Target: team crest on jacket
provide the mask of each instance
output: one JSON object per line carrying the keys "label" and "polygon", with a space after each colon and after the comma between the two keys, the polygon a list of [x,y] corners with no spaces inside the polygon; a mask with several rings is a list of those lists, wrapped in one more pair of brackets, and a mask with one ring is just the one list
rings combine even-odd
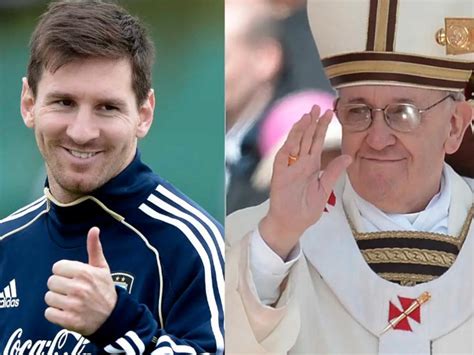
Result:
{"label": "team crest on jacket", "polygon": [[132,288],[134,280],[134,276],[130,274],[122,272],[116,272],[111,274],[112,278],[113,278],[114,284],[125,289],[129,293],[131,293]]}

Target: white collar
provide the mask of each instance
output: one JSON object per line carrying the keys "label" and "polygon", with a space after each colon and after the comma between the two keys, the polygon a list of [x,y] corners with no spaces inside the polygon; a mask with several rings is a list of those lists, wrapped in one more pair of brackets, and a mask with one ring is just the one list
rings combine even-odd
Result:
{"label": "white collar", "polygon": [[354,190],[347,176],[344,194],[347,199],[353,200],[360,214],[362,225],[359,232],[373,232],[391,230],[401,230],[422,231],[446,234],[448,233],[448,218],[451,195],[451,174],[449,174],[446,166],[443,171],[440,190],[430,201],[427,207],[421,212],[409,214],[389,214],[385,213],[358,195]]}
{"label": "white collar", "polygon": [[[474,225],[470,230],[456,260],[449,270],[437,279],[411,287],[403,286],[385,280],[376,274],[367,264],[358,248],[346,219],[346,211],[356,226],[361,224],[360,214],[352,200],[346,200],[347,196],[343,197],[344,179],[341,179],[335,187],[336,205],[323,215],[316,224],[307,229],[301,240],[301,245],[306,258],[318,271],[347,311],[364,327],[379,339],[379,352],[414,353],[429,354],[431,341],[451,332],[473,316]],[[432,297],[430,301],[422,306],[421,315],[422,323],[409,332],[391,330],[379,337],[381,331],[387,325],[389,302],[397,303],[397,297],[417,298],[425,291],[429,291]],[[451,233],[460,230],[473,203],[473,192],[467,183],[450,169],[445,168],[452,178],[450,213],[448,221],[448,229]],[[337,264],[337,260],[344,261]]]}

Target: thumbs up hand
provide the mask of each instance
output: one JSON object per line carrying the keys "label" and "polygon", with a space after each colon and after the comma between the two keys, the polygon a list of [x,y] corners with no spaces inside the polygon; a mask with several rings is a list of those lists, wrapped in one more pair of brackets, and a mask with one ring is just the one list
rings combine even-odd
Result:
{"label": "thumbs up hand", "polygon": [[105,321],[110,315],[116,304],[117,296],[109,267],[103,252],[99,237],[100,228],[94,227],[89,230],[87,240],[88,264],[70,260],[61,260],[55,263],[52,268],[53,274],[48,280],[47,285],[49,290],[45,295],[45,302],[49,306],[45,311],[45,319],[66,329],[77,332],[85,336],[93,334]]}
{"label": "thumbs up hand", "polygon": [[89,265],[103,269],[106,269],[110,274],[110,270],[104,255],[103,252],[102,246],[100,242],[99,236],[100,230],[96,227],[92,227],[88,233],[87,241],[88,263]]}

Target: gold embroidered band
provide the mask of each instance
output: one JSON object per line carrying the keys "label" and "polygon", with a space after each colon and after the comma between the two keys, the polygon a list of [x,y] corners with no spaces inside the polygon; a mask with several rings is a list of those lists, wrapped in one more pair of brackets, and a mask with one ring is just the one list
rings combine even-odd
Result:
{"label": "gold embroidered band", "polygon": [[453,265],[468,233],[474,214],[474,205],[469,211],[460,233],[457,237],[435,233],[412,231],[392,231],[363,233],[357,232],[352,222],[347,218],[362,255],[373,271],[386,280],[408,286],[433,280],[440,276]]}
{"label": "gold embroidered band", "polygon": [[441,88],[446,90],[463,91],[472,74],[473,68],[473,63],[443,59],[445,60],[387,52],[358,52],[328,57],[322,60],[325,71],[332,85],[336,88],[352,85],[356,83],[376,81],[385,83],[390,82],[404,84],[419,87]]}

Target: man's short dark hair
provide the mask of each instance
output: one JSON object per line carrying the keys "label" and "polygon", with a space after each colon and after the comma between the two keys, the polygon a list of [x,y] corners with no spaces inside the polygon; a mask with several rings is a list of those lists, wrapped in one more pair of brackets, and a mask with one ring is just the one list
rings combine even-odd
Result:
{"label": "man's short dark hair", "polygon": [[36,97],[38,84],[44,69],[54,72],[64,65],[78,59],[96,58],[119,59],[125,58],[130,60],[132,72],[132,86],[135,93],[138,105],[142,104],[146,98],[151,87],[151,72],[154,56],[154,48],[145,28],[138,19],[130,15],[126,10],[114,3],[98,0],[64,0],[51,3],[46,12],[42,15],[30,41],[30,58],[28,66],[28,83]]}

